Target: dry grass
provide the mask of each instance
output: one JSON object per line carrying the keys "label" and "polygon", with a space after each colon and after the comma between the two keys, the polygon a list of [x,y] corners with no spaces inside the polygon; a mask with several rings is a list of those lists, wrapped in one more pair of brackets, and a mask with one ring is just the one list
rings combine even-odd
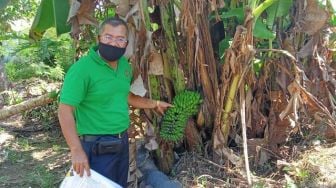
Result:
{"label": "dry grass", "polygon": [[292,179],[296,182],[298,186],[303,187],[336,187],[336,160],[335,162],[336,154],[336,142],[331,144],[327,144],[315,146],[315,147],[311,149],[306,151],[301,155],[300,159],[291,163],[291,165],[284,169],[288,175],[289,174]]}

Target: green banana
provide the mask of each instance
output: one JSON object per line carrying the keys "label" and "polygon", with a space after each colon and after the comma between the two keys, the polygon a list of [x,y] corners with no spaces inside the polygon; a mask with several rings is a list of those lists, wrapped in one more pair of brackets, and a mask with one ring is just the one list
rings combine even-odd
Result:
{"label": "green banana", "polygon": [[160,130],[160,137],[166,141],[178,142],[183,139],[185,127],[187,123],[189,117],[197,114],[200,105],[202,101],[199,93],[191,91],[186,90],[175,96],[172,103],[174,107],[168,109],[164,115]]}

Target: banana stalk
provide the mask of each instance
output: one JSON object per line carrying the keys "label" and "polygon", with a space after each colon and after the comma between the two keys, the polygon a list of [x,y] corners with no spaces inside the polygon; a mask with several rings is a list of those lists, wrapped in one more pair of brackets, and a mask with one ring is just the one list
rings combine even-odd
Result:
{"label": "banana stalk", "polygon": [[238,86],[238,82],[240,78],[240,75],[238,74],[234,76],[234,77],[229,90],[229,95],[226,102],[224,109],[224,111],[221,122],[223,122],[221,126],[221,130],[224,137],[224,144],[227,145],[227,141],[230,130],[230,126],[229,122],[230,122],[229,114],[231,113],[234,99],[237,92]]}

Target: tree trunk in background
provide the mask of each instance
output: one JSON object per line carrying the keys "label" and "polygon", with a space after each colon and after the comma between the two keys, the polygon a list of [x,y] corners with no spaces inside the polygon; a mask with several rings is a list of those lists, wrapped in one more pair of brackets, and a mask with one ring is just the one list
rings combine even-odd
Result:
{"label": "tree trunk in background", "polygon": [[[56,99],[57,98],[49,93],[39,97],[31,99],[15,105],[9,106],[11,107],[5,108],[0,110],[0,120],[2,120],[10,117],[11,116],[27,111],[36,107],[42,106],[50,103],[56,100]],[[54,94],[53,92],[52,94]]]}

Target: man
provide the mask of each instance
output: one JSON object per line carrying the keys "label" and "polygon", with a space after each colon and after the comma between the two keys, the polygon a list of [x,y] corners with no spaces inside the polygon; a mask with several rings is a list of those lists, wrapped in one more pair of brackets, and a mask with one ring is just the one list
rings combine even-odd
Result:
{"label": "man", "polygon": [[126,58],[122,56],[124,53],[128,42],[127,37],[128,32],[126,23],[122,20],[118,18],[109,18],[102,23],[99,29],[98,42],[98,46],[91,48],[87,56],[83,57],[70,68],[65,78],[60,97],[60,102],[58,115],[62,131],[70,150],[73,169],[83,177],[84,170],[90,176],[90,168],[123,186],[127,187],[128,169],[129,165],[128,139],[127,130],[130,123],[128,104],[138,108],[146,108],[155,109],[162,114],[171,104],[161,101],[156,101],[135,95],[130,92],[130,86],[132,78],[132,69]]}

